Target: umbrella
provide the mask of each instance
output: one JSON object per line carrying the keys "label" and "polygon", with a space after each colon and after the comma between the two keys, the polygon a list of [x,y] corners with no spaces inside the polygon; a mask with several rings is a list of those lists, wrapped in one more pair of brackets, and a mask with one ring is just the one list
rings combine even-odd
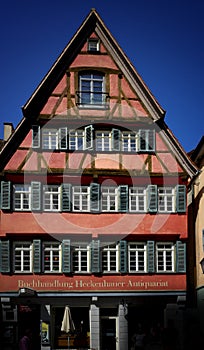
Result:
{"label": "umbrella", "polygon": [[69,334],[73,332],[74,332],[75,328],[74,323],[72,319],[70,310],[69,306],[66,306],[64,312],[64,314],[61,327],[61,331],[63,331],[67,333],[68,335],[68,350],[69,348]]}

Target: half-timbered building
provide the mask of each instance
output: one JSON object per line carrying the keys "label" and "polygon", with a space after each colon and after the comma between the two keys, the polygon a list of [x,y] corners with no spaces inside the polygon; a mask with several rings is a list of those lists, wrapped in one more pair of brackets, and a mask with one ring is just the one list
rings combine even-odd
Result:
{"label": "half-timbered building", "polygon": [[[26,326],[32,328],[34,335],[35,349],[62,349],[68,346],[72,349],[97,349],[126,350],[131,347],[131,339],[137,323],[141,323],[147,329],[157,322],[163,323],[179,314],[177,300],[186,295],[186,242],[188,238],[186,202],[186,186],[189,178],[193,177],[197,170],[164,121],[165,112],[141,78],[96,11],[92,9],[75,34],[22,109],[23,117],[14,131],[10,124],[10,132],[0,153],[1,181],[0,271],[0,291],[3,317],[2,345],[5,349],[14,348]],[[69,308],[76,329],[68,334],[60,328],[66,304]]]}

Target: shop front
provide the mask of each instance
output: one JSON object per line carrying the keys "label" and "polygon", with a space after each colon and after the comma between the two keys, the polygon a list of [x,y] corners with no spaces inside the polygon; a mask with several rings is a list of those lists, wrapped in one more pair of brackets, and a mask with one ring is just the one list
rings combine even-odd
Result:
{"label": "shop front", "polygon": [[[32,330],[35,350],[53,350],[70,349],[85,350],[89,349],[106,350],[126,350],[131,348],[132,336],[134,334],[136,325],[142,323],[147,331],[154,324],[160,324],[164,326],[168,317],[168,310],[174,310],[174,315],[178,314],[178,306],[177,301],[179,296],[185,296],[185,275],[175,276],[165,275],[144,277],[134,276],[122,276],[109,277],[91,276],[69,277],[65,279],[55,278],[49,279],[45,276],[39,276],[36,280],[31,276],[21,279],[9,279],[7,275],[7,285],[11,287],[11,291],[1,291],[1,297],[3,320],[2,350],[17,350],[20,337],[27,327]],[[74,327],[71,331],[67,332],[62,329],[62,322],[66,305],[68,306]]]}

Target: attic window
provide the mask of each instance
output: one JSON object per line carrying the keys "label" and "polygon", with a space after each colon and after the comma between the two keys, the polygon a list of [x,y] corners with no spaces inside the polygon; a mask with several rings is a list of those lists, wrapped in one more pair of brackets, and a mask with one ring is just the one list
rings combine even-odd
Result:
{"label": "attic window", "polygon": [[94,52],[98,52],[99,50],[99,40],[97,39],[89,39],[88,42],[88,51]]}

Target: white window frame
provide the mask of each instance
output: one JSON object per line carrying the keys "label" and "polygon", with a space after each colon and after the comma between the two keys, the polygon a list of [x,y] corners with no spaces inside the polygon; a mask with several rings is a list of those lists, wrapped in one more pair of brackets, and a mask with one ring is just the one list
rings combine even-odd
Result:
{"label": "white window frame", "polygon": [[[138,133],[138,151],[145,152],[154,152],[156,147],[156,144],[155,137],[156,139],[155,130],[149,129],[140,129]],[[145,133],[144,134],[143,143],[145,143],[145,147],[141,147],[141,132]],[[153,137],[153,150],[150,146],[150,138],[151,134]]]}
{"label": "white window frame", "polygon": [[61,186],[59,185],[44,185],[43,188],[43,205],[44,211],[49,212],[51,211],[58,212],[61,210]]}
{"label": "white window frame", "polygon": [[[24,241],[25,242],[14,242],[14,246],[13,250],[14,256],[14,272],[17,273],[31,273],[33,268],[33,251],[32,244],[33,243]],[[25,266],[27,263],[28,269],[25,269]],[[18,265],[17,263],[17,259],[19,260]],[[19,266],[19,268],[16,267]]]}
{"label": "white window frame", "polygon": [[72,195],[73,211],[76,212],[89,212],[90,210],[90,187],[88,186],[73,186],[72,189]]}
{"label": "white window frame", "polygon": [[[31,185],[25,184],[15,184],[14,187],[14,207],[15,211],[30,211],[31,209]],[[17,204],[18,201],[18,206]]]}
{"label": "white window frame", "polygon": [[74,130],[74,129],[69,131],[69,150],[84,150],[84,130]]}
{"label": "white window frame", "polygon": [[137,140],[138,136],[137,136],[136,132],[127,131],[123,131],[122,134],[122,151],[127,152],[137,152]]}
{"label": "white window frame", "polygon": [[[146,212],[147,210],[147,189],[144,187],[130,187],[129,190],[129,211],[132,212]],[[142,204],[142,210],[141,207],[141,202]]]}
{"label": "white window frame", "polygon": [[96,151],[111,151],[112,149],[112,132],[107,130],[105,132],[105,130],[103,131],[96,131],[95,135],[96,135],[95,143],[96,147]]}
{"label": "white window frame", "polygon": [[74,273],[89,273],[90,271],[90,249],[89,245],[86,244],[86,245],[82,243],[83,244],[74,245],[72,254],[73,268]]}
{"label": "white window frame", "polygon": [[[175,272],[175,247],[173,243],[171,242],[158,242],[156,245],[156,264],[157,272],[160,273],[164,273],[164,272],[168,273]],[[170,258],[170,262],[169,264],[169,260]]]}
{"label": "white window frame", "polygon": [[42,135],[42,149],[45,149],[54,150],[59,148],[59,130],[57,129],[52,128],[48,129],[47,128],[43,128],[41,129]]}
{"label": "white window frame", "polygon": [[159,187],[158,190],[158,212],[163,213],[171,212],[175,212],[176,197],[175,188],[171,187]]}
{"label": "white window frame", "polygon": [[[114,244],[107,244],[102,250],[102,267],[103,273],[115,273],[119,272],[119,248],[118,244],[112,245]],[[114,269],[113,267],[114,265]]]}
{"label": "white window frame", "polygon": [[91,52],[98,52],[99,50],[99,40],[94,38],[90,38],[89,40],[88,38],[88,51]]}
{"label": "white window frame", "polygon": [[[133,242],[128,244],[128,267],[129,273],[142,273],[147,272],[147,245],[144,243]],[[143,268],[142,270],[140,267],[140,261],[142,260]],[[133,263],[135,266],[135,268],[132,268]]]}
{"label": "white window frame", "polygon": [[[43,247],[43,254],[44,268],[44,272],[47,273],[61,273],[62,271],[62,248],[60,243],[58,242],[44,242]],[[49,269],[45,264],[45,262],[46,258],[49,258]],[[58,263],[55,262],[57,261]],[[57,265],[57,269],[56,267]]]}
{"label": "white window frame", "polygon": [[[81,72],[79,75],[80,98],[81,102],[79,105],[80,106],[86,107],[97,106],[97,108],[103,108],[106,103],[105,86],[105,76],[103,73],[99,72]],[[83,102],[83,95],[86,94],[89,97],[88,100]],[[101,96],[101,102],[100,100],[96,101],[95,98],[96,95]],[[84,83],[88,85],[88,86],[87,90],[84,89],[83,84]],[[97,83],[99,84],[97,88]]]}
{"label": "white window frame", "polygon": [[101,189],[101,208],[102,212],[117,212],[119,208],[119,197],[118,199],[119,192],[118,187],[112,187],[102,186]]}

